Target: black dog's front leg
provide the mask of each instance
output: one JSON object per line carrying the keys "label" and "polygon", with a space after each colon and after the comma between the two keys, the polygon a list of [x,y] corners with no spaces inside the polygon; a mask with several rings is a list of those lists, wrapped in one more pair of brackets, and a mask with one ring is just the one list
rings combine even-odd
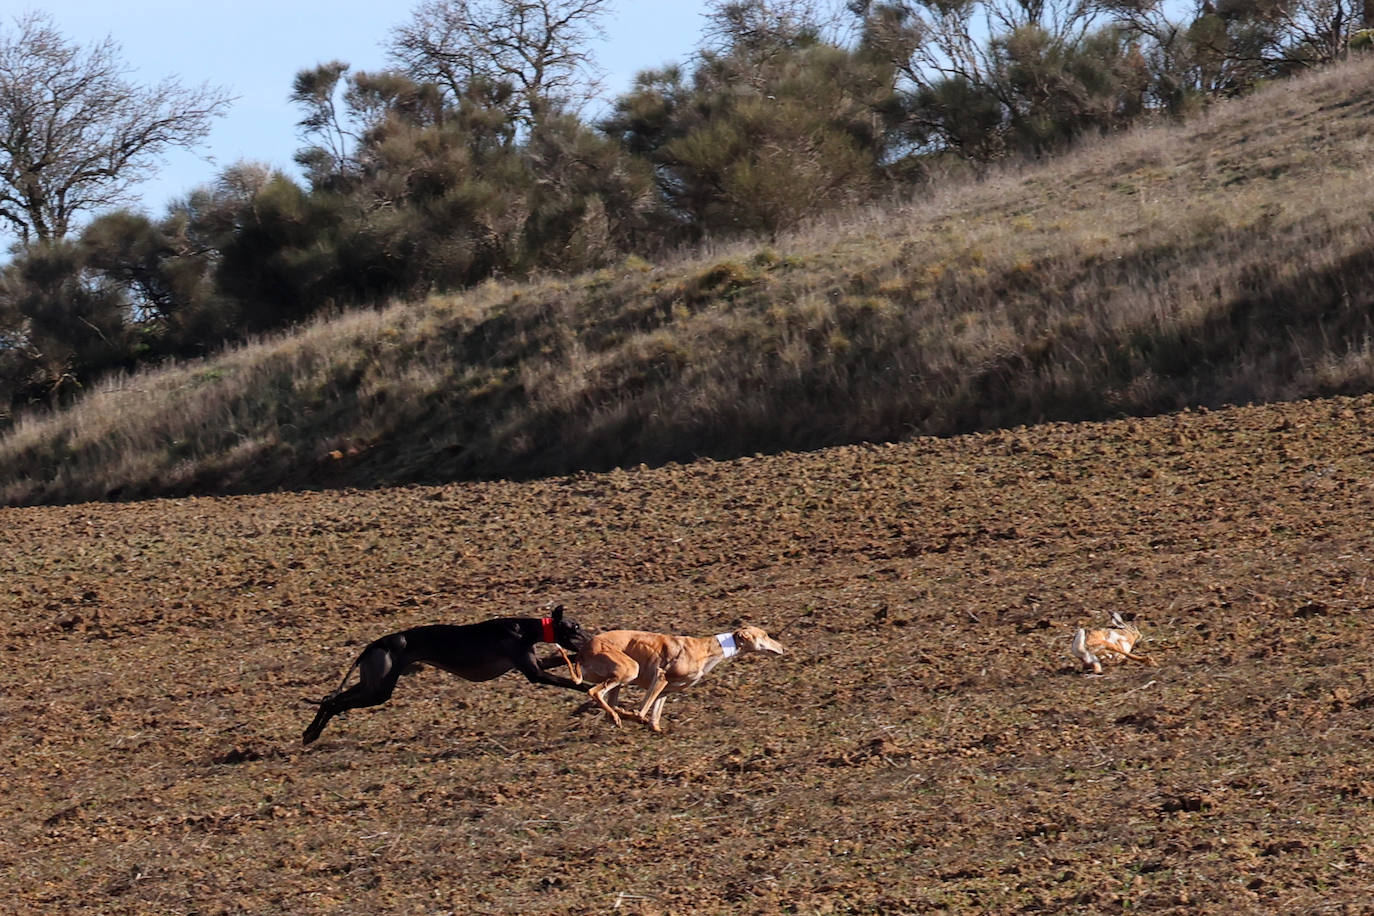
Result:
{"label": "black dog's front leg", "polygon": [[571,679],[551,674],[543,669],[545,664],[553,667],[552,663],[562,664],[562,658],[556,659],[551,658],[542,663],[537,658],[532,648],[527,654],[516,659],[516,668],[532,683],[550,685],[583,692],[587,692],[592,685],[588,683],[574,683]]}

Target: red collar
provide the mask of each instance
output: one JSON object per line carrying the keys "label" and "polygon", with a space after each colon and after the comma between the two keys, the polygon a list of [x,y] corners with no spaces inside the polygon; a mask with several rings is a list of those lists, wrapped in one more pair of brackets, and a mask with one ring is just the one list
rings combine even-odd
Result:
{"label": "red collar", "polygon": [[542,632],[542,642],[549,643],[556,643],[556,639],[553,618],[549,617],[541,618]]}

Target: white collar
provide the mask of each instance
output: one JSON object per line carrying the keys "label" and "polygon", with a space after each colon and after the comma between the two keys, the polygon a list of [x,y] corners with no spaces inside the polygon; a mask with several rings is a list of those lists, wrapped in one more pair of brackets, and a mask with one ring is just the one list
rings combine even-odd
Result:
{"label": "white collar", "polygon": [[728,658],[738,653],[739,650],[732,633],[723,633],[715,636],[723,651],[724,657]]}

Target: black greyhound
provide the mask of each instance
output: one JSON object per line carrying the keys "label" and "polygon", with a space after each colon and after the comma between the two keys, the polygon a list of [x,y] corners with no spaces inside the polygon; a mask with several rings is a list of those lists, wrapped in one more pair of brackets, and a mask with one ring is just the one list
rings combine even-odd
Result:
{"label": "black greyhound", "polygon": [[[538,642],[553,643],[575,652],[590,637],[577,623],[563,618],[563,606],[556,607],[547,618],[496,618],[468,625],[426,625],[383,636],[367,646],[346,673],[338,689],[317,702],[319,709],[303,736],[304,745],[316,740],[332,717],[348,709],[380,705],[390,699],[398,678],[414,665],[425,664],[442,669],[474,682],[490,680],[515,669],[520,671],[530,682],[586,691],[589,687],[544,671],[562,659],[548,659],[541,664],[533,649]],[[345,691],[344,687],[355,668],[359,673],[359,682]]]}

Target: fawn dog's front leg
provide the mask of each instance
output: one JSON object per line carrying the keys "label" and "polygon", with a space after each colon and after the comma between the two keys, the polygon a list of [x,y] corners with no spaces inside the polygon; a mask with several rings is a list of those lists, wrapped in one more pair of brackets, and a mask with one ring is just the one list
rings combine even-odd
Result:
{"label": "fawn dog's front leg", "polygon": [[661,731],[656,721],[652,721],[649,717],[651,709],[666,687],[668,682],[666,674],[662,667],[655,668],[653,679],[647,687],[647,695],[638,715],[639,720],[649,725],[655,731]]}

